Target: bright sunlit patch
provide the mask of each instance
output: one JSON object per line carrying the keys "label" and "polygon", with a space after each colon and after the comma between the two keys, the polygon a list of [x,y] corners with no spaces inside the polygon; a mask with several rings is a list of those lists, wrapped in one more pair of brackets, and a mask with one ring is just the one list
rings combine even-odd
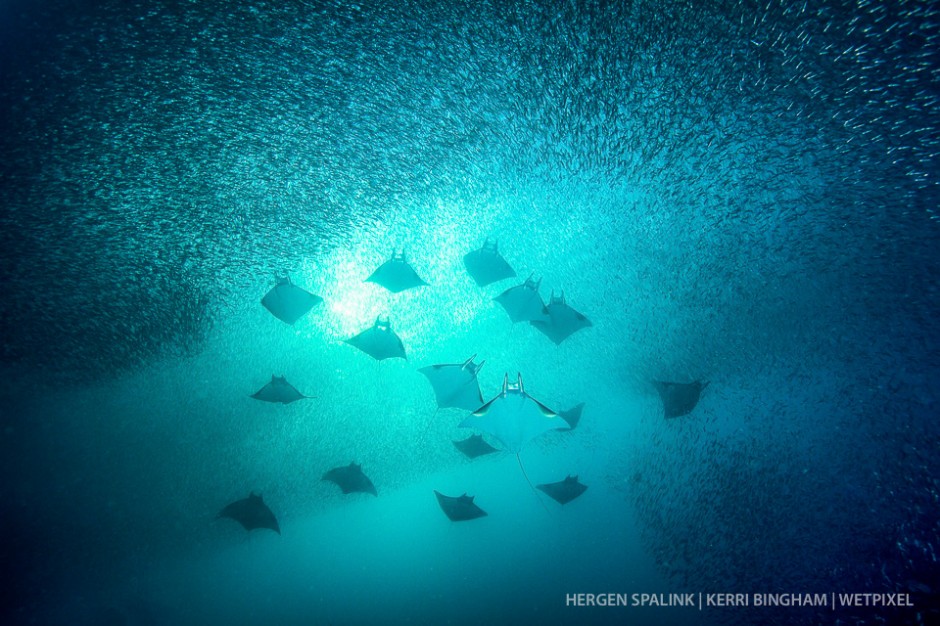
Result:
{"label": "bright sunlit patch", "polygon": [[323,294],[324,303],[330,314],[323,316],[321,323],[334,335],[345,338],[360,332],[378,316],[387,316],[386,303],[387,297],[378,286],[364,281],[375,268],[369,266],[373,261],[374,255],[362,253],[358,254],[348,250],[336,250],[325,267],[318,269],[330,281],[325,286]]}
{"label": "bright sunlit patch", "polygon": [[[401,338],[409,354],[419,355],[427,350],[441,350],[441,338],[461,338],[485,308],[490,306],[493,290],[480,290],[468,276],[462,260],[466,253],[481,246],[488,236],[506,242],[509,249],[518,250],[520,245],[512,240],[517,233],[506,230],[505,207],[482,200],[474,201],[458,198],[436,199],[428,206],[402,207],[382,220],[363,224],[353,233],[347,233],[341,245],[333,249],[326,258],[305,268],[309,284],[316,285],[316,293],[324,298],[323,315],[316,316],[317,332],[339,339],[346,339],[367,329],[379,317],[390,320],[393,329]],[[392,294],[377,284],[364,281],[383,263],[403,249],[408,262],[428,285]],[[461,354],[466,348],[455,350]]]}

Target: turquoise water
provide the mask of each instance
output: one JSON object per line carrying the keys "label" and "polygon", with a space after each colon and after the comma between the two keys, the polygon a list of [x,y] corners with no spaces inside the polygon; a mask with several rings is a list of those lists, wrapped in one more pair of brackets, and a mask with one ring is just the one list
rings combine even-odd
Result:
{"label": "turquoise water", "polygon": [[[928,3],[771,3],[432,3],[54,3],[2,6],[0,241],[2,548],[0,570],[8,584],[0,615],[5,624],[317,624],[426,623],[657,624],[928,623],[937,616],[938,262],[937,9]],[[469,461],[454,448],[466,410],[440,409],[421,366],[461,362],[476,353],[484,401],[521,372],[527,393],[556,412],[586,403],[576,430],[541,434],[515,455],[503,452]],[[908,594],[915,607],[584,607],[567,599],[581,593],[877,593]],[[494,297],[532,274],[593,323],[557,346],[527,323],[512,324]],[[281,274],[324,300],[292,326],[276,320],[259,302]],[[518,276],[481,288],[467,275],[461,257],[493,238]],[[387,315],[408,357],[378,362],[344,342]],[[364,279],[401,248],[428,286],[393,294]],[[282,531],[247,530],[216,513],[252,492],[263,494]],[[666,420],[653,380],[710,382],[690,415]],[[352,461],[361,464],[379,493],[342,495],[322,474]],[[473,495],[488,516],[456,524],[442,514],[432,491]],[[280,406],[250,398],[275,374],[311,398]],[[563,507],[529,485],[561,480],[570,473],[589,488]]]}

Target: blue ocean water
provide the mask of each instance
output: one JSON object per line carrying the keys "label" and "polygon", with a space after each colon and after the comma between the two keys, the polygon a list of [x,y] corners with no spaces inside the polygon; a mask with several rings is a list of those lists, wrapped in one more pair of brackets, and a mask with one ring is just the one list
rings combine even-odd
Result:
{"label": "blue ocean water", "polygon": [[[933,2],[591,2],[65,2],[0,4],[0,285],[0,504],[1,622],[15,624],[930,624],[940,616],[938,461],[940,246],[938,203],[939,10]],[[577,428],[534,436],[516,456],[504,451],[469,461],[450,443],[475,431],[458,427],[468,411],[440,408],[421,367],[462,361],[477,354],[482,395],[488,402],[519,372],[531,397],[557,412],[585,403]],[[557,346],[529,323],[513,323],[493,298],[531,275],[592,322]],[[291,326],[261,306],[262,296],[284,275],[324,300]],[[518,275],[481,288],[467,274],[462,257],[492,239]],[[344,341],[372,325],[387,316],[408,357],[378,362]],[[400,249],[428,286],[394,294],[364,279]],[[282,531],[246,530],[217,512],[252,492],[262,494]],[[691,414],[667,420],[654,381],[709,382]],[[322,474],[350,462],[361,464],[379,494],[344,494]],[[433,492],[473,495],[487,517],[453,523],[440,510]],[[283,406],[251,399],[275,374],[309,397]],[[563,507],[532,486],[570,476],[589,488]],[[754,606],[766,594],[821,594],[821,606]],[[633,594],[667,594],[691,594],[695,606],[633,606]],[[588,595],[621,594],[623,606],[588,606]],[[714,606],[718,593],[747,597],[748,606]],[[853,600],[914,606],[850,606],[849,594],[882,594]]]}

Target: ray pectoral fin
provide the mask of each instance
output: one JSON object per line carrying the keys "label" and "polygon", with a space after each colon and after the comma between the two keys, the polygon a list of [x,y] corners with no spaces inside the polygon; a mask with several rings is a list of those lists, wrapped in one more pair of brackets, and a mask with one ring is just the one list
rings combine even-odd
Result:
{"label": "ray pectoral fin", "polygon": [[461,423],[461,427],[464,427],[463,424],[472,418],[481,418],[486,416],[495,402],[501,398],[498,396],[492,400],[487,402],[477,409]]}
{"label": "ray pectoral fin", "polygon": [[575,429],[580,421],[585,403],[580,403],[570,409],[559,412],[559,416],[569,425],[568,431]]}
{"label": "ray pectoral fin", "polygon": [[546,418],[554,418],[558,417],[558,414],[538,401],[530,398],[535,404],[541,412]]}
{"label": "ray pectoral fin", "polygon": [[462,420],[458,425],[458,427],[463,428],[480,428],[480,418],[481,416],[477,413],[473,413]]}

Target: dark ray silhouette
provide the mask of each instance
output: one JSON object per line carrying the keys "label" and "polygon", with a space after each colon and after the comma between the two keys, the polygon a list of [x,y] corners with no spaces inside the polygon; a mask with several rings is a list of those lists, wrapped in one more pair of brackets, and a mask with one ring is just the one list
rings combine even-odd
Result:
{"label": "dark ray silhouette", "polygon": [[497,241],[490,242],[488,238],[481,248],[467,253],[463,259],[467,271],[477,284],[482,287],[497,281],[516,276],[515,272],[498,251]]}
{"label": "dark ray silhouette", "polygon": [[535,282],[530,276],[524,283],[510,288],[494,298],[506,311],[513,322],[540,320],[545,321],[550,320],[544,303],[538,291],[541,280]]}
{"label": "dark ray silhouette", "polygon": [[558,502],[563,505],[580,496],[588,487],[578,481],[578,476],[573,476],[568,475],[564,480],[557,482],[537,485],[537,488],[545,493]]}
{"label": "dark ray silhouette", "polygon": [[289,277],[285,276],[276,278],[275,286],[265,294],[261,301],[262,305],[273,315],[287,324],[292,324],[305,314],[314,306],[322,302],[322,298],[308,292],[303,289],[292,284]]}
{"label": "dark ray silhouette", "polygon": [[574,430],[579,424],[585,403],[580,403],[569,409],[560,411],[559,416],[567,423],[569,427],[561,430]]}
{"label": "dark ray silhouette", "polygon": [[344,342],[356,347],[377,360],[382,360],[390,358],[400,358],[407,359],[404,347],[398,335],[391,329],[390,322],[377,318],[375,324],[371,327]]}
{"label": "dark ray silhouette", "polygon": [[279,525],[273,513],[264,502],[261,496],[252,492],[247,498],[233,502],[222,509],[216,518],[229,518],[238,522],[248,531],[260,528],[270,529],[280,534]]}
{"label": "dark ray silhouette", "polygon": [[664,409],[665,418],[674,418],[689,414],[695,407],[699,401],[703,390],[708,386],[708,382],[695,381],[691,383],[682,383],[658,381],[652,381],[661,397]]}
{"label": "dark ray silhouette", "polygon": [[453,521],[465,521],[487,516],[487,513],[476,505],[473,501],[475,497],[469,496],[465,492],[462,496],[456,497],[446,496],[435,490],[434,493],[436,496],[440,507],[447,517]]}
{"label": "dark ray silhouette", "polygon": [[473,459],[477,457],[493,453],[499,450],[489,445],[478,433],[463,440],[453,442],[456,448],[469,458]]}
{"label": "dark ray silhouette", "polygon": [[564,291],[557,298],[552,291],[548,305],[546,305],[547,319],[534,319],[530,323],[549,338],[558,346],[571,335],[579,330],[592,326],[591,322],[583,315],[568,305],[565,300]]}
{"label": "dark ray silhouette", "polygon": [[347,466],[342,466],[334,468],[325,473],[322,479],[323,480],[332,482],[339,486],[343,494],[347,494],[356,492],[369,493],[377,497],[377,491],[371,480],[362,472],[361,466],[352,462]]}
{"label": "dark ray silhouette", "polygon": [[418,276],[406,259],[404,251],[399,254],[393,254],[391,258],[376,269],[365,281],[377,284],[394,293],[413,288],[428,285],[425,281]]}
{"label": "dark ray silhouette", "polygon": [[272,375],[271,381],[265,385],[250,397],[258,400],[267,402],[288,404],[301,399],[312,398],[302,394],[288,382],[284,376],[279,377]]}
{"label": "dark ray silhouette", "polygon": [[483,402],[477,378],[477,374],[484,363],[474,364],[475,355],[460,364],[442,364],[425,367],[418,370],[428,378],[434,390],[439,408],[460,408],[472,411],[482,406]]}

